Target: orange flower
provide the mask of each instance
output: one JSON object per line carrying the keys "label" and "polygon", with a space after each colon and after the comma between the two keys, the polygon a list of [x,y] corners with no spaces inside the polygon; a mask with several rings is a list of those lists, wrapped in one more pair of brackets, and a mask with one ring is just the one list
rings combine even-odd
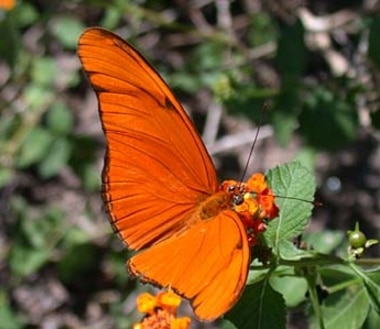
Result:
{"label": "orange flower", "polygon": [[240,214],[248,213],[250,217],[256,214],[259,209],[259,205],[257,201],[252,195],[251,193],[245,193],[243,197],[243,203],[235,206],[235,210]]}
{"label": "orange flower", "polygon": [[149,313],[149,314],[153,313],[157,305],[157,301],[156,297],[148,293],[143,293],[139,295],[136,301],[138,311],[141,313]]}
{"label": "orange flower", "polygon": [[248,189],[253,192],[258,193],[262,193],[267,187],[266,181],[265,180],[265,176],[261,173],[255,173],[248,179],[247,184]]}
{"label": "orange flower", "polygon": [[250,177],[246,183],[229,180],[222,182],[220,189],[231,194],[233,198],[233,208],[238,214],[246,229],[248,241],[250,246],[254,246],[260,233],[265,232],[267,219],[268,220],[274,219],[278,214],[278,209],[275,203],[275,197],[266,182],[265,177],[262,173],[255,173]]}
{"label": "orange flower", "polygon": [[[230,186],[235,186],[234,193],[243,193],[243,202],[239,204],[235,205],[235,210],[239,215],[246,229],[249,245],[254,246],[257,241],[258,235],[266,230],[266,221],[277,217],[278,213],[278,209],[275,203],[275,198],[271,190],[266,183],[265,176],[260,173],[255,173],[248,179],[247,183],[240,183],[233,181],[225,181],[222,185],[222,189],[228,190]],[[236,186],[240,187],[237,190]]]}
{"label": "orange flower", "polygon": [[144,293],[139,296],[136,301],[139,312],[145,313],[145,315],[140,322],[134,324],[133,329],[188,329],[191,321],[190,318],[186,317],[177,318],[176,313],[177,309],[181,302],[181,298],[170,290],[166,292],[163,291],[154,296],[148,293]]}
{"label": "orange flower", "polygon": [[262,192],[264,193],[257,196],[258,203],[260,204],[260,211],[261,209],[260,216],[261,218],[272,219],[273,219],[278,216],[278,212],[279,212],[278,208],[274,202],[275,198],[272,193],[272,191],[268,188]]}
{"label": "orange flower", "polygon": [[6,11],[9,11],[15,7],[15,0],[0,0],[0,10],[2,9]]}
{"label": "orange flower", "polygon": [[265,180],[265,176],[260,173],[255,173],[248,179],[247,184],[247,188],[252,192],[256,193],[256,199],[259,205],[260,210],[259,213],[259,217],[262,219],[272,219],[278,216],[278,208],[275,203],[275,198],[271,190],[268,186]]}

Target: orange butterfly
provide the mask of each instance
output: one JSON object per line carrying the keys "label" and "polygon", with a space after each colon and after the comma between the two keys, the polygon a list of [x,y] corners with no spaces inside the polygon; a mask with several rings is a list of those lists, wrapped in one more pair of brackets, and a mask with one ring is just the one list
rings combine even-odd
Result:
{"label": "orange butterfly", "polygon": [[274,218],[277,214],[274,198],[266,184],[263,175],[255,174],[246,184],[228,180],[219,186],[211,158],[188,116],[165,82],[150,64],[129,44],[115,34],[100,28],[90,28],[83,33],[79,40],[78,53],[84,69],[98,98],[100,116],[107,143],[107,150],[103,175],[103,197],[110,220],[116,231],[130,249],[140,251],[127,262],[128,272],[144,281],[161,287],[170,288],[190,301],[197,317],[202,320],[212,320],[224,314],[235,304],[245,285],[250,262],[250,246],[254,245],[258,234],[265,230],[264,218]]}

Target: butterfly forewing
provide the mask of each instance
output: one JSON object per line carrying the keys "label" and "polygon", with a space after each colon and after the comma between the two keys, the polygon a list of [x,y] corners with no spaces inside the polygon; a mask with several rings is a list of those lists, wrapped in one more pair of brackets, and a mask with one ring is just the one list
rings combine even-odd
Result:
{"label": "butterfly forewing", "polygon": [[185,112],[158,74],[131,45],[112,33],[102,29],[93,28],[86,31],[80,38],[78,52],[81,62],[98,97],[100,114],[107,142],[107,153],[103,178],[105,199],[112,222],[128,245],[135,250],[164,238],[179,228],[189,212],[198,201],[217,190],[217,181],[215,171],[209,155]]}

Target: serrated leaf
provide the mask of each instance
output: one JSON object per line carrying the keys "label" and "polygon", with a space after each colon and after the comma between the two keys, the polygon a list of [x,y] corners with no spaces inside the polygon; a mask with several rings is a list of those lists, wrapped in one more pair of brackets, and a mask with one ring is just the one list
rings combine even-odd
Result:
{"label": "serrated leaf", "polygon": [[[268,182],[276,196],[276,203],[280,209],[278,218],[271,221],[265,234],[266,239],[271,245],[275,246],[275,250],[278,250],[279,241],[289,239],[295,237],[303,232],[308,222],[313,206],[309,201],[314,200],[315,186],[315,182],[313,177],[309,171],[297,161],[288,164],[280,166],[268,171],[267,176]],[[291,198],[297,198],[301,200],[295,200]]]}
{"label": "serrated leaf", "polygon": [[[369,310],[369,301],[365,290],[362,284],[353,285],[344,291],[337,292],[327,297],[324,301],[322,307],[322,313],[325,325],[325,329],[347,328],[352,329],[361,329]],[[312,316],[310,329],[320,329],[319,324],[314,316],[313,318]]]}
{"label": "serrated leaf", "polygon": [[225,317],[234,324],[238,329],[274,329],[272,328],[281,329],[286,327],[286,314],[285,303],[283,297],[271,287],[267,280],[250,285],[248,285],[240,299],[233,309]]}

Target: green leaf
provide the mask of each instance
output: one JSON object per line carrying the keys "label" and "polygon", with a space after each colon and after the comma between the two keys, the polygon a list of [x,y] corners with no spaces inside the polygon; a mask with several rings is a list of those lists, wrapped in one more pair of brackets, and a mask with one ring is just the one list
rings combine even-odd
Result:
{"label": "green leaf", "polygon": [[317,153],[315,149],[308,147],[302,147],[298,153],[297,154],[295,160],[299,162],[304,166],[310,170],[312,172],[314,172],[315,166],[316,165]]}
{"label": "green leaf", "polygon": [[32,65],[31,76],[34,82],[38,85],[46,87],[50,87],[54,84],[55,80],[59,73],[57,69],[57,65],[54,59],[50,57],[37,57],[33,59]]}
{"label": "green leaf", "polygon": [[116,29],[120,21],[125,13],[123,11],[124,3],[119,6],[114,2],[113,1],[112,6],[109,2],[110,5],[106,7],[106,9],[103,15],[103,17],[101,21],[100,26],[105,27],[109,29]]}
{"label": "green leaf", "polygon": [[[284,104],[281,100],[281,108],[276,109],[271,116],[276,138],[280,145],[284,146],[288,144],[291,138],[294,134],[295,129],[298,125],[298,119],[296,114],[292,111],[287,111]],[[291,104],[289,108],[294,107]],[[286,97],[283,94],[282,98]]]}
{"label": "green leaf", "polygon": [[99,174],[99,170],[92,164],[87,165],[83,164],[83,170],[82,174],[83,178],[83,182],[84,188],[85,188],[89,191],[99,191],[101,186],[101,175]]}
{"label": "green leaf", "polygon": [[24,89],[24,93],[22,96],[31,109],[35,111],[38,110],[42,107],[46,106],[46,103],[52,100],[54,96],[51,89],[46,88],[40,85],[34,84],[30,84]]}
{"label": "green leaf", "polygon": [[278,44],[276,56],[276,63],[281,76],[286,77],[301,77],[306,67],[306,62],[307,56],[306,47],[304,41],[304,28],[301,22],[298,20],[295,24],[291,25],[285,25],[281,27],[280,39],[278,40]]}
{"label": "green leaf", "polygon": [[49,110],[46,114],[46,118],[47,126],[55,133],[61,135],[70,133],[72,131],[74,122],[73,116],[71,112],[66,105],[60,102],[56,102],[58,103],[53,104]]}
{"label": "green leaf", "polygon": [[286,311],[283,297],[271,287],[267,280],[266,280],[247,286],[243,294],[233,309],[224,316],[235,325],[238,329],[274,329],[272,328],[280,329],[286,327]]}
{"label": "green leaf", "polygon": [[[322,311],[325,327],[325,329],[350,328],[351,329],[361,329],[369,310],[369,301],[365,290],[362,284],[356,284],[345,290],[329,295],[324,301],[322,307]],[[311,319],[311,329],[320,329],[317,319],[313,316]]]}
{"label": "green leaf", "polygon": [[281,252],[281,257],[282,259],[291,260],[300,260],[306,258],[311,258],[315,257],[315,253],[309,250],[301,249],[297,248],[292,241],[286,240],[281,240],[278,245],[279,249]]}
{"label": "green leaf", "polygon": [[[279,208],[279,216],[270,222],[267,230],[265,234],[266,239],[278,250],[279,241],[289,239],[295,237],[303,232],[308,222],[313,206],[310,202],[314,199],[315,187],[315,182],[313,177],[309,171],[298,162],[295,161],[288,164],[280,166],[268,171],[267,176],[268,182],[276,196],[276,203]],[[301,200],[295,200],[291,198],[297,198]]]}
{"label": "green leaf", "polygon": [[341,231],[324,230],[324,231],[312,233],[313,234],[304,235],[304,240],[310,248],[316,251],[321,253],[328,254],[335,250],[343,242],[345,238],[345,234]]}
{"label": "green leaf", "polygon": [[268,99],[273,97],[277,95],[277,90],[272,89],[258,88],[251,84],[247,85],[245,81],[243,84],[239,84],[233,88],[239,92],[234,92],[229,99],[225,101],[225,105],[226,105],[230,113],[237,113],[242,114],[246,116],[252,120],[258,122],[263,116],[262,110],[265,103]]}
{"label": "green leaf", "polygon": [[0,328],[9,329],[19,329],[24,328],[24,326],[21,319],[18,315],[14,313],[10,305],[10,300],[9,302],[7,294],[4,290],[0,290],[0,317],[1,321]]}
{"label": "green leaf", "polygon": [[61,168],[66,165],[70,156],[71,150],[71,145],[66,138],[58,138],[53,141],[50,145],[49,152],[39,164],[38,169],[40,175],[44,178],[49,178],[57,174]]}
{"label": "green leaf", "polygon": [[53,252],[55,246],[61,240],[65,233],[64,224],[63,219],[65,215],[61,209],[52,207],[43,212],[39,211],[35,208],[28,207],[27,203],[21,198],[12,201],[12,206],[14,213],[17,213],[19,224],[19,228],[15,234],[9,256],[9,263],[13,275],[22,277],[27,276],[37,271],[49,261]]}
{"label": "green leaf", "polygon": [[10,183],[14,176],[14,171],[8,168],[0,168],[0,188],[3,187],[9,183]]}
{"label": "green leaf", "polygon": [[224,319],[219,323],[218,324],[218,328],[223,329],[238,329],[233,323],[228,320]]}
{"label": "green leaf", "polygon": [[282,273],[277,273],[281,269],[276,269],[276,274],[271,276],[270,281],[271,286],[283,296],[287,307],[295,307],[305,300],[305,298],[308,288],[307,282],[304,278],[296,277],[293,268],[289,268],[289,273],[284,274]]}
{"label": "green leaf", "polygon": [[30,131],[20,149],[18,155],[16,162],[18,167],[24,168],[38,162],[46,156],[50,145],[52,141],[52,137],[49,132],[45,129],[38,127],[36,127]]}
{"label": "green leaf", "polygon": [[[63,243],[65,246],[65,248],[69,248],[71,245],[82,244],[88,243],[91,238],[88,232],[76,226],[70,226],[70,228],[66,228],[65,231],[65,237]],[[124,264],[121,265],[125,268],[125,267]],[[111,233],[111,229],[109,233],[110,235]],[[124,273],[125,275],[125,270]]]}
{"label": "green leaf", "polygon": [[375,311],[379,314],[380,314],[380,295],[379,274],[378,272],[376,278],[378,282],[375,282],[372,277],[368,280],[364,280],[366,281],[364,282],[368,295],[370,299],[371,305]]}
{"label": "green leaf", "polygon": [[29,218],[25,221],[27,214],[21,222],[21,226],[23,234],[28,242],[28,246],[37,249],[35,250],[41,249],[45,249],[47,245],[47,238],[46,233],[48,233],[47,227],[50,227],[48,222],[43,221],[36,218]]}
{"label": "green leaf", "polygon": [[23,123],[23,118],[21,114],[19,113],[14,113],[10,116],[2,115],[0,122],[0,152],[1,152],[3,156],[8,146],[9,140],[11,140],[18,131],[22,125]]}
{"label": "green leaf", "polygon": [[370,310],[363,326],[361,329],[376,329],[380,328],[380,314],[374,311],[373,308],[370,308]]}
{"label": "green leaf", "polygon": [[58,269],[59,275],[61,280],[66,283],[71,282],[75,282],[78,276],[86,276],[95,271],[94,267],[97,266],[99,257],[99,251],[94,244],[86,244],[72,245],[67,251],[60,261],[58,265]]}
{"label": "green leaf", "polygon": [[370,26],[368,41],[368,55],[376,64],[379,69],[380,67],[380,45],[379,41],[380,29],[380,16],[375,16],[372,20]]}
{"label": "green leaf", "polygon": [[371,271],[363,271],[359,268],[352,264],[351,268],[352,268],[355,272],[362,280],[365,288],[368,294],[369,299],[371,303],[371,305],[378,314],[380,314],[380,270],[378,269]]}
{"label": "green leaf", "polygon": [[77,41],[79,37],[85,28],[84,24],[79,20],[74,18],[74,16],[62,16],[57,18],[56,18],[51,21],[52,31],[53,35],[60,41],[62,45],[68,49],[72,49],[72,50],[76,49],[77,45]]}
{"label": "green leaf", "polygon": [[39,249],[37,250],[21,244],[16,244],[12,249],[10,253],[10,260],[9,262],[12,273],[17,275],[23,277],[27,276],[35,272],[45,264],[49,260],[51,251],[46,249]]}
{"label": "green leaf", "polygon": [[38,12],[33,5],[26,2],[27,1],[18,2],[12,12],[12,17],[15,21],[15,25],[21,30],[22,28],[29,27],[36,23],[40,17]]}
{"label": "green leaf", "polygon": [[65,213],[59,208],[51,207],[42,212],[33,212],[32,211],[33,215],[24,211],[23,217],[21,220],[21,230],[29,246],[30,246],[36,249],[45,249],[53,244],[51,243],[55,241],[60,239],[56,237],[59,237],[64,234],[63,231],[63,220]]}
{"label": "green leaf", "polygon": [[379,130],[380,128],[380,110],[378,107],[377,111],[376,111],[370,113],[371,119],[371,120],[373,127]]}
{"label": "green leaf", "polygon": [[349,267],[341,265],[335,265],[328,267],[323,267],[319,269],[319,274],[323,284],[329,291],[333,292],[344,289],[348,286],[354,285],[360,283],[360,279],[353,272]]}
{"label": "green leaf", "polygon": [[4,17],[0,17],[0,29],[1,33],[0,42],[0,58],[5,60],[12,69],[16,65],[19,53],[22,48],[21,36],[19,32],[14,25],[14,23],[8,15]]}
{"label": "green leaf", "polygon": [[300,127],[299,131],[306,139],[310,145],[317,148],[330,150],[334,150],[345,145],[356,138],[358,131],[359,124],[358,115],[355,103],[346,95],[342,96],[334,93],[326,88],[322,87],[318,87],[313,90],[311,94],[307,97],[307,101],[299,118]]}
{"label": "green leaf", "polygon": [[270,42],[274,42],[276,38],[277,34],[276,27],[274,23],[275,21],[274,17],[267,13],[263,11],[258,11],[249,16],[249,22],[250,26],[247,31],[247,35],[245,36],[249,43],[252,48],[254,48],[260,45],[264,45]]}

